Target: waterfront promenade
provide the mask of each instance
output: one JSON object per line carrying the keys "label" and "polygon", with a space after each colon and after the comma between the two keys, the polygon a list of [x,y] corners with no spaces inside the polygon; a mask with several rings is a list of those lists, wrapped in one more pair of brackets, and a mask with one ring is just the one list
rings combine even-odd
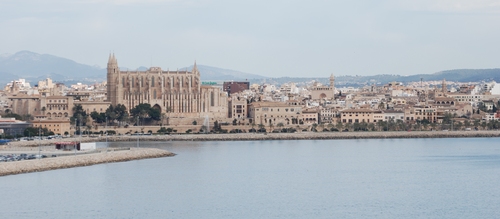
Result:
{"label": "waterfront promenade", "polygon": [[[115,136],[108,136],[107,141],[113,142],[128,141],[159,141],[245,141],[268,140],[300,140],[323,139],[373,139],[396,138],[459,138],[482,137],[500,137],[500,131],[408,131],[399,131],[397,132],[310,132],[288,133],[246,133],[224,134],[177,134],[155,135],[151,135],[133,136],[129,135]],[[82,137],[36,141],[23,141],[11,142],[5,146],[0,146],[0,150],[7,150],[19,147],[35,147],[30,150],[36,150],[37,145],[54,145],[55,142],[67,141],[96,142],[106,142],[106,137],[100,136],[98,137]]]}

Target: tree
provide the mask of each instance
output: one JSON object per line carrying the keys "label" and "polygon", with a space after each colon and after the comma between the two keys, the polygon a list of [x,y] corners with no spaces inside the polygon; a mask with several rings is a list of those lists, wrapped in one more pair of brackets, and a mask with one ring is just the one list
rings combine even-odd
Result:
{"label": "tree", "polygon": [[464,126],[467,128],[469,128],[471,126],[471,122],[469,120],[465,120],[464,122]]}
{"label": "tree", "polygon": [[77,126],[85,126],[88,116],[81,104],[76,104],[73,108],[73,115],[70,119],[71,122]]}
{"label": "tree", "polygon": [[480,124],[480,120],[476,119],[473,121],[474,126],[477,128]]}
{"label": "tree", "polygon": [[281,132],[281,130],[284,126],[285,125],[281,122],[277,124],[277,126],[280,130]]}
{"label": "tree", "polygon": [[318,125],[320,130],[323,131],[324,129],[324,123],[321,123]]}
{"label": "tree", "polygon": [[318,125],[317,123],[313,123],[312,126],[311,131],[316,132],[317,132],[317,129],[316,129]]}
{"label": "tree", "polygon": [[484,131],[487,126],[487,124],[484,120],[480,125],[481,126]]}
{"label": "tree", "polygon": [[453,117],[453,116],[452,114],[447,112],[447,113],[444,114],[444,117],[442,123],[447,124],[451,123],[451,121]]}
{"label": "tree", "polygon": [[197,125],[197,121],[195,120],[193,120],[192,125]]}
{"label": "tree", "polygon": [[375,131],[375,124],[371,123],[370,123],[368,124],[367,125],[367,129],[371,131]]}
{"label": "tree", "polygon": [[343,128],[343,126],[342,122],[338,121],[336,125],[336,127],[338,130],[342,130]]}
{"label": "tree", "polygon": [[377,126],[379,131],[384,130],[385,126],[385,122],[382,120],[378,120],[376,123]]}
{"label": "tree", "polygon": [[158,109],[151,107],[151,105],[147,103],[142,103],[130,110],[132,117],[137,118],[142,118],[143,120],[147,120],[148,122],[152,120],[156,120],[157,121],[161,120],[161,113]]}
{"label": "tree", "polygon": [[91,118],[97,123],[102,123],[106,121],[106,114],[104,113],[99,113],[95,111],[93,111],[90,115]]}
{"label": "tree", "polygon": [[430,123],[430,125],[433,131],[434,130],[435,130],[437,126],[437,124],[435,123]]}
{"label": "tree", "polygon": [[455,123],[454,126],[456,130],[461,130],[461,129],[463,125],[463,123],[459,121]]}
{"label": "tree", "polygon": [[258,132],[266,132],[265,125],[261,123],[261,124],[258,125],[258,129],[259,127]]}
{"label": "tree", "polygon": [[9,112],[9,113],[6,114],[2,116],[5,118],[15,118],[15,120],[22,120],[22,116],[19,115],[14,113]]}
{"label": "tree", "polygon": [[25,137],[26,136],[38,136],[39,128],[33,127],[29,127],[25,129],[23,133]]}
{"label": "tree", "polygon": [[219,124],[217,120],[214,122],[214,127],[212,129],[214,133],[217,133],[221,131],[222,129],[221,130],[221,125]]}

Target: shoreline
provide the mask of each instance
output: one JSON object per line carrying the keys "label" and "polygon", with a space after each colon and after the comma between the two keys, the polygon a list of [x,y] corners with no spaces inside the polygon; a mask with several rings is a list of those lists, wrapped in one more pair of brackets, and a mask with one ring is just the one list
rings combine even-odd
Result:
{"label": "shoreline", "polygon": [[[112,142],[137,141],[137,139],[144,141],[245,141],[278,140],[313,140],[358,139],[380,139],[425,138],[471,138],[500,137],[500,131],[417,131],[403,132],[313,132],[291,133],[249,133],[227,134],[184,134],[162,135],[126,136],[108,136],[107,141]],[[51,158],[0,163],[0,176],[19,174],[77,167],[108,163],[154,158],[175,156],[175,154],[162,149],[141,147],[143,148],[116,148],[111,150],[79,151],[76,156],[70,152],[62,156]],[[57,151],[51,147],[55,142],[68,141],[95,142],[106,142],[106,137],[83,137],[81,138],[73,138],[55,139],[39,141],[24,141],[12,142],[8,145],[4,145],[0,146],[0,153],[31,152],[36,152],[39,145],[44,147],[44,153]]]}
{"label": "shoreline", "polygon": [[[106,140],[110,142],[131,141],[135,141],[139,138],[140,141],[247,141],[270,140],[324,140],[347,139],[385,139],[408,138],[466,138],[489,137],[500,137],[500,131],[494,130],[492,131],[408,131],[380,132],[312,132],[286,133],[241,133],[219,134],[187,134],[153,135],[132,136],[128,135],[118,136],[108,136]],[[24,141],[11,142],[7,145],[0,146],[0,150],[7,150],[13,147],[32,147],[52,145],[56,142],[68,141],[85,142],[105,142],[107,137],[101,136],[96,137],[78,137],[46,140]]]}
{"label": "shoreline", "polygon": [[51,170],[71,168],[76,167],[89,166],[98,164],[120,162],[143,159],[155,158],[175,156],[175,154],[164,150],[153,148],[128,148],[124,149],[111,151],[99,151],[95,153],[83,154],[79,154],[75,156],[64,156],[31,160],[27,160],[10,162],[5,162],[0,164],[0,176],[12,175],[26,173],[47,171]]}

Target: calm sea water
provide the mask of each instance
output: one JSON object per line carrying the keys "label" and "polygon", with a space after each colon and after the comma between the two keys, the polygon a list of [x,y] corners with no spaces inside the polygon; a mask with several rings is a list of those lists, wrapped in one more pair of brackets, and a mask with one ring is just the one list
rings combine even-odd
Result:
{"label": "calm sea water", "polygon": [[[178,154],[174,157],[115,163],[43,172],[0,177],[0,213],[3,218],[500,218],[500,147],[497,138],[470,138],[466,139],[406,139],[275,141],[219,142],[141,142],[141,146],[164,148]],[[135,142],[117,143],[111,146],[135,146]]]}

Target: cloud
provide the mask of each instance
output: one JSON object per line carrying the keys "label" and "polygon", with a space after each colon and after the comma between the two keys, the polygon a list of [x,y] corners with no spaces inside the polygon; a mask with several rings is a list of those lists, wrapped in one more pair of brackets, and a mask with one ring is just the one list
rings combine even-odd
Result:
{"label": "cloud", "polygon": [[399,7],[407,10],[418,11],[442,12],[465,13],[475,13],[479,12],[484,13],[500,13],[500,1],[496,0],[476,0],[472,1],[468,0],[421,0],[417,1],[409,0],[398,0],[392,2]]}
{"label": "cloud", "polygon": [[121,5],[125,5],[140,4],[142,5],[147,4],[151,4],[168,3],[177,2],[181,0],[83,0],[78,3],[95,4],[106,4]]}

